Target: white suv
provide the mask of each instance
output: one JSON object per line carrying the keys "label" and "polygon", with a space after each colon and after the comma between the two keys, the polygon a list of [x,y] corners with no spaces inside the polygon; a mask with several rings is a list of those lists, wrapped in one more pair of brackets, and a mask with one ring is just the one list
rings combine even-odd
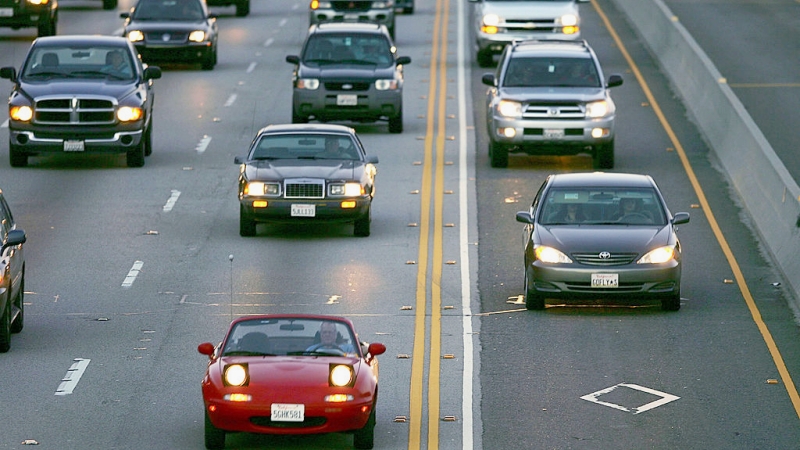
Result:
{"label": "white suv", "polygon": [[580,39],[580,20],[578,3],[585,3],[590,0],[468,0],[476,5],[474,11],[477,60],[480,67],[490,67],[493,63],[493,56],[500,54],[506,45],[514,41],[537,39]]}

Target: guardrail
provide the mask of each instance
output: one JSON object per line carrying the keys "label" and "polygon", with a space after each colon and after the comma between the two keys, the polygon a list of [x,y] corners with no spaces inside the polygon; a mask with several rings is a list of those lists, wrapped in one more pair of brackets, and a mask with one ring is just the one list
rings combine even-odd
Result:
{"label": "guardrail", "polygon": [[631,24],[645,41],[681,98],[688,111],[716,155],[730,182],[740,197],[756,231],[788,283],[796,309],[800,307],[800,189],[752,119],[711,61],[662,0],[612,0],[620,11],[627,15]]}

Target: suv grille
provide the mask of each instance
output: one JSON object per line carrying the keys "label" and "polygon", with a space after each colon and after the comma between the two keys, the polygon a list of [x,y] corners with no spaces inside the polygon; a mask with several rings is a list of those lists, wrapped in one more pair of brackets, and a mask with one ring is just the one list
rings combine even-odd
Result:
{"label": "suv grille", "polygon": [[527,105],[523,113],[523,118],[528,119],[572,120],[585,118],[585,114],[581,106],[577,104],[539,104],[533,103]]}
{"label": "suv grille", "polygon": [[183,43],[187,42],[188,38],[188,32],[171,32],[157,31],[155,32],[149,32],[145,34],[145,40],[147,43],[160,44],[168,44]]}
{"label": "suv grille", "polygon": [[324,180],[286,180],[284,188],[285,198],[324,198]]}
{"label": "suv grille", "polygon": [[503,25],[509,32],[550,32],[561,31],[560,27],[556,27],[554,19],[525,20],[517,19],[507,19]]}
{"label": "suv grille", "polygon": [[70,97],[68,98],[50,98],[37,101],[34,108],[35,114],[34,121],[38,124],[75,124],[92,125],[111,124],[115,123],[115,102],[110,99]]}
{"label": "suv grille", "polygon": [[332,9],[336,11],[359,12],[364,12],[368,11],[372,9],[372,1],[351,1],[335,1],[331,2]]}
{"label": "suv grille", "polygon": [[637,256],[637,253],[613,253],[607,258],[600,258],[599,253],[573,253],[571,256],[573,260],[579,263],[588,265],[607,266],[624,265],[632,263]]}
{"label": "suv grille", "polygon": [[350,91],[368,91],[372,83],[368,82],[324,82],[325,89],[331,91],[340,91],[344,90],[342,85],[349,85],[353,87],[345,90]]}

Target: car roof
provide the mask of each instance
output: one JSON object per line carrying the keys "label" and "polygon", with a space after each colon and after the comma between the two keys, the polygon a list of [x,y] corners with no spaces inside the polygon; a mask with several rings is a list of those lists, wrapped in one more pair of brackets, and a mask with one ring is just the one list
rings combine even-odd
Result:
{"label": "car roof", "polygon": [[655,183],[649,175],[642,174],[622,173],[591,172],[587,173],[575,173],[555,174],[550,176],[550,187],[585,187],[590,186],[595,187],[654,187]]}
{"label": "car roof", "polygon": [[39,46],[52,46],[89,45],[118,46],[128,46],[128,39],[120,36],[88,35],[59,35],[55,36],[49,36],[36,38],[33,44]]}
{"label": "car roof", "polygon": [[516,42],[513,46],[512,53],[516,56],[557,56],[580,57],[591,57],[591,53],[590,48],[584,40],[530,40]]}
{"label": "car roof", "polygon": [[350,32],[367,33],[371,32],[376,33],[383,33],[385,29],[385,26],[380,24],[364,22],[326,22],[324,23],[312,25],[309,31],[309,34],[316,33],[333,33]]}
{"label": "car roof", "polygon": [[259,130],[258,134],[269,133],[303,132],[328,133],[356,134],[353,128],[343,125],[319,123],[320,124],[271,124]]}

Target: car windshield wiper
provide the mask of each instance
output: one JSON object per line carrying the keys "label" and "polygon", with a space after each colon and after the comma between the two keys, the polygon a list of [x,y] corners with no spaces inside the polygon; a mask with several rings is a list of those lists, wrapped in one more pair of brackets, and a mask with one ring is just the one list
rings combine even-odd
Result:
{"label": "car windshield wiper", "polygon": [[221,356],[277,356],[274,354],[254,351],[247,351],[237,350],[235,351],[230,351],[226,352]]}
{"label": "car windshield wiper", "polygon": [[25,74],[22,78],[35,77],[49,77],[64,76],[64,77],[68,76],[68,75],[62,72],[49,71],[45,71],[43,72],[29,73]]}
{"label": "car windshield wiper", "polygon": [[340,356],[344,354],[344,352],[332,349],[327,349],[328,351],[321,350],[305,351],[299,351],[287,352],[287,356]]}

